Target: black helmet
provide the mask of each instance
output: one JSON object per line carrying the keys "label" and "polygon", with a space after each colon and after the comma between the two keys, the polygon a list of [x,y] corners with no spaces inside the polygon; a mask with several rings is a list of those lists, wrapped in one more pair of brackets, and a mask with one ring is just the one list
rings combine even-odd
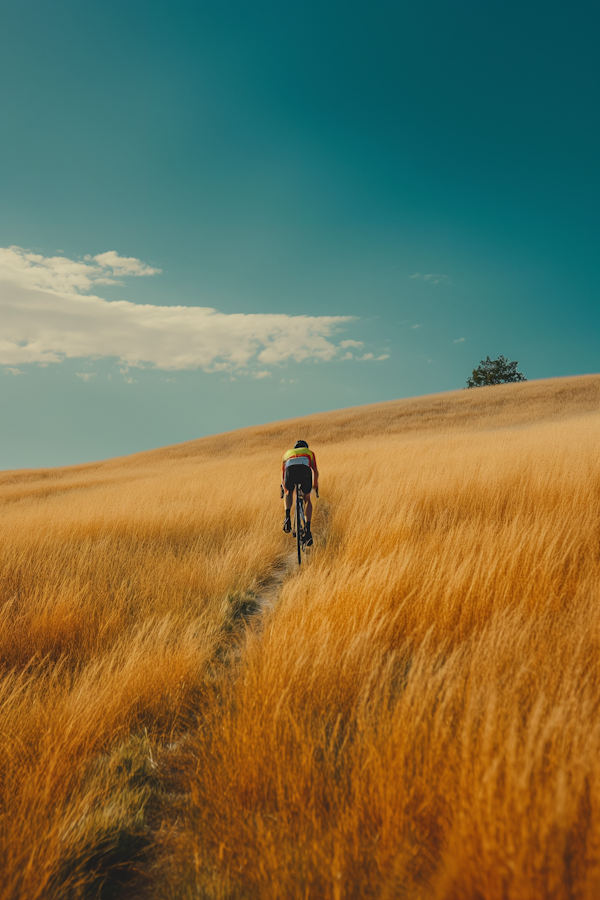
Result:
{"label": "black helmet", "polygon": [[306,441],[302,440],[298,440],[294,445],[294,449],[307,448],[308,450],[308,444]]}

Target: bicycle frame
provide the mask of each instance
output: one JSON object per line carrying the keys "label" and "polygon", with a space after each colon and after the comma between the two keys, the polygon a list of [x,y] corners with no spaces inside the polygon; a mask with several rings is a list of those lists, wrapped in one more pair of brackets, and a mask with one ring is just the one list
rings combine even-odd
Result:
{"label": "bicycle frame", "polygon": [[306,548],[306,520],[304,510],[304,496],[302,486],[298,484],[295,487],[296,497],[294,519],[292,530],[293,537],[296,537],[297,543],[298,564],[301,565],[302,555]]}
{"label": "bicycle frame", "polygon": [[[292,494],[295,490],[296,497],[294,507],[294,516],[292,524],[292,534],[297,540],[298,562],[301,566],[302,554],[306,549],[306,525],[307,525],[304,508],[305,499],[301,484],[295,484],[292,489]],[[282,483],[280,486],[281,498],[284,498],[284,487]],[[319,496],[318,489],[315,496]]]}

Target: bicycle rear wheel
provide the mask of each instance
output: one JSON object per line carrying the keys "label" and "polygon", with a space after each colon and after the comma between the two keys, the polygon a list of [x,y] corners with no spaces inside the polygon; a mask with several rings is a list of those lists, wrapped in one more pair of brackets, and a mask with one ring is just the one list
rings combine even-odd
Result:
{"label": "bicycle rear wheel", "polygon": [[297,546],[298,564],[301,565],[302,557],[303,525],[302,506],[302,501],[299,494],[299,486],[296,489],[296,532]]}

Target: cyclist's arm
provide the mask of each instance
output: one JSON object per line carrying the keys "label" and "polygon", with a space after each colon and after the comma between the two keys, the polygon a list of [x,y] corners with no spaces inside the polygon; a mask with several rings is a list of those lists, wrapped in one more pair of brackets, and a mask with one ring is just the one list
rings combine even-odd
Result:
{"label": "cyclist's arm", "polygon": [[314,484],[313,486],[316,492],[318,492],[319,482],[319,475],[315,457],[313,455],[314,466],[313,464],[314,478]]}

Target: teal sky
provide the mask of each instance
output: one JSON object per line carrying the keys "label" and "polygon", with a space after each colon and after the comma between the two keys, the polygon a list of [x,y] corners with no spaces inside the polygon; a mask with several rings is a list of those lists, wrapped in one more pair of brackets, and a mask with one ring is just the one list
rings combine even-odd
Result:
{"label": "teal sky", "polygon": [[380,2],[321,2],[148,1],[2,0],[1,6],[0,383],[0,468],[51,466],[105,458],[248,425],[329,409],[462,387],[481,357],[505,354],[531,379],[598,371],[600,316],[598,298],[599,194],[599,6],[591,2]]}

